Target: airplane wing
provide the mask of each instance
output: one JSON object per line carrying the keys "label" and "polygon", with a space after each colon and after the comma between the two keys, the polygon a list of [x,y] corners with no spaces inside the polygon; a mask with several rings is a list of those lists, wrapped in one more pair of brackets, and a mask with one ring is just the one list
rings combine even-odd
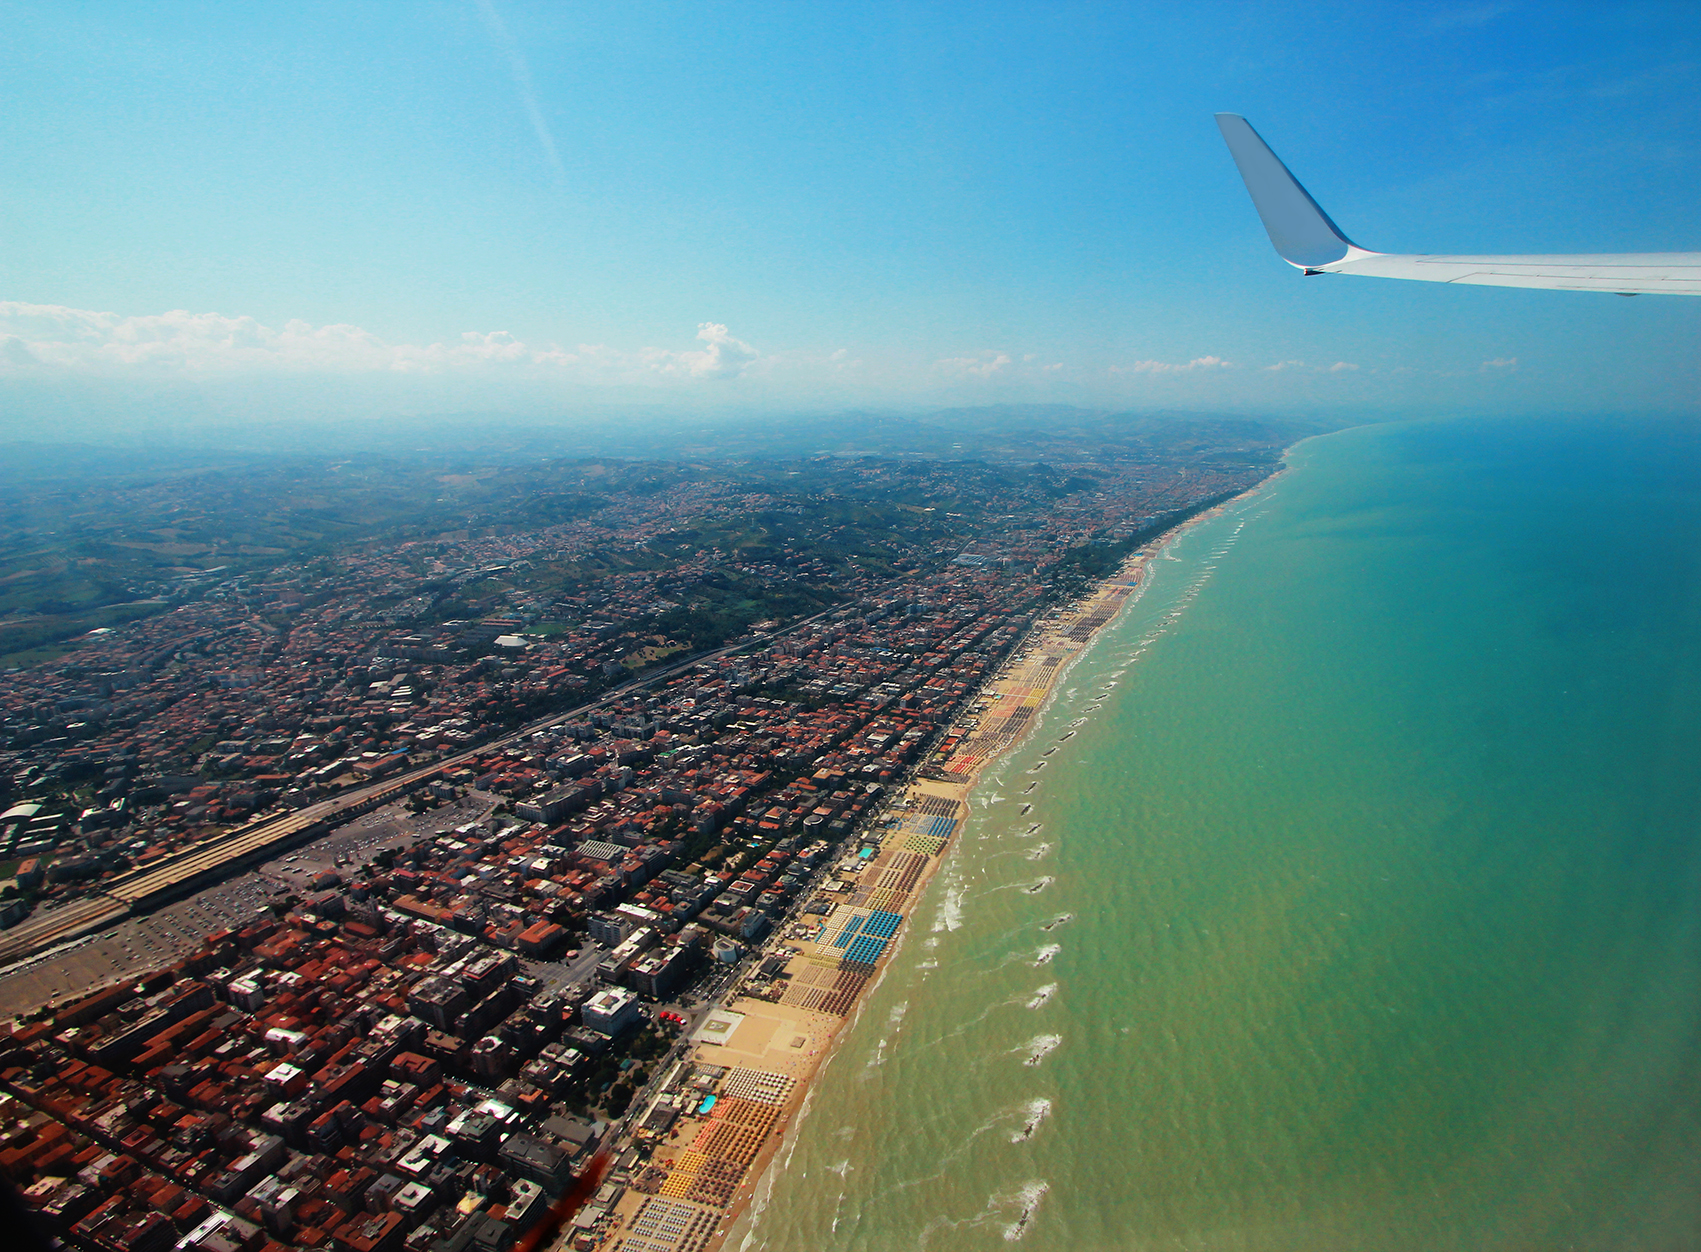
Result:
{"label": "airplane wing", "polygon": [[1624,295],[1651,294],[1701,295],[1701,253],[1469,256],[1379,253],[1353,245],[1243,117],[1224,113],[1215,117],[1278,255],[1307,274],[1338,273],[1480,285],[1598,291]]}

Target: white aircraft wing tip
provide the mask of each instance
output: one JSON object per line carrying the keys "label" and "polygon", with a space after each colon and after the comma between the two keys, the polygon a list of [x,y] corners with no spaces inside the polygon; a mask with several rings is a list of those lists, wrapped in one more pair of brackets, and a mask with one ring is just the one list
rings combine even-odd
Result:
{"label": "white aircraft wing tip", "polygon": [[1701,295],[1701,253],[1492,256],[1396,255],[1373,253],[1350,242],[1241,114],[1223,112],[1213,115],[1277,252],[1286,262],[1308,273],[1332,272],[1458,284],[1607,292],[1622,295],[1649,294]]}
{"label": "white aircraft wing tip", "polygon": [[1355,255],[1370,255],[1350,242],[1242,115],[1232,113],[1216,113],[1214,117],[1278,255],[1292,265],[1310,272]]}

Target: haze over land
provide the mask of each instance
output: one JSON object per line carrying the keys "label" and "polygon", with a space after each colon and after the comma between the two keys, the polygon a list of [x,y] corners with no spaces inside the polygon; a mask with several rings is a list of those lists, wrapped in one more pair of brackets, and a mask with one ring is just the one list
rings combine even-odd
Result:
{"label": "haze over land", "polygon": [[[237,448],[195,442],[112,448],[50,443],[10,444],[0,476],[10,494],[0,517],[0,662],[25,663],[47,656],[34,650],[96,628],[151,615],[230,583],[310,562],[434,543],[446,568],[474,563],[441,546],[502,536],[523,555],[563,549],[550,528],[573,522],[589,527],[567,545],[578,556],[599,552],[599,564],[572,572],[571,581],[591,581],[612,569],[606,554],[632,542],[626,510],[672,488],[685,493],[667,514],[703,547],[722,547],[731,559],[778,552],[768,492],[808,517],[836,517],[842,491],[860,500],[856,529],[828,538],[805,527],[798,540],[829,544],[836,557],[887,558],[919,539],[936,555],[1003,525],[988,508],[1020,509],[1027,501],[995,494],[1025,485],[1045,501],[1098,490],[1101,469],[1148,466],[1162,476],[1189,466],[1204,476],[1164,508],[1211,493],[1206,482],[1224,466],[1271,465],[1280,446],[1326,425],[1227,417],[1098,413],[1055,406],[939,412],[920,420],[856,414],[806,425],[780,418],[704,423],[656,419],[644,425],[565,430],[470,418],[343,427],[274,427],[223,432]],[[359,591],[380,600],[402,594],[389,575]],[[437,617],[471,611],[458,602]]]}

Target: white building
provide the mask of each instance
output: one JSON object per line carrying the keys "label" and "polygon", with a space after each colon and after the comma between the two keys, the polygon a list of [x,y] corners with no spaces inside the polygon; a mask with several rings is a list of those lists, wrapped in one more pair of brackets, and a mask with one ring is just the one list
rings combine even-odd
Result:
{"label": "white building", "polygon": [[597,993],[581,1007],[581,1022],[588,1028],[610,1036],[618,1035],[639,1019],[640,1007],[637,996],[624,988],[612,988]]}

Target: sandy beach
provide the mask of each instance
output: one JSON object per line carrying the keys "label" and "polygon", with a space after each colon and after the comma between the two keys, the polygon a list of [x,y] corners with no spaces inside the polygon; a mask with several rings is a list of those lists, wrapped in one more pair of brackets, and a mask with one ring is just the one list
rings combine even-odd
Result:
{"label": "sandy beach", "polygon": [[689,1098],[666,1132],[652,1136],[650,1157],[607,1211],[589,1213],[563,1246],[616,1252],[706,1252],[719,1247],[766,1179],[807,1096],[811,1082],[877,980],[969,813],[968,796],[987,767],[1022,741],[1037,726],[1043,706],[1072,665],[1135,594],[1150,559],[1178,532],[1172,531],[1130,555],[1118,570],[1074,602],[1041,618],[943,734],[932,754],[884,812],[838,853],[838,861],[816,890],[814,909],[774,933],[763,955],[783,959],[783,969],[763,960],[698,1028],[681,1071]]}

